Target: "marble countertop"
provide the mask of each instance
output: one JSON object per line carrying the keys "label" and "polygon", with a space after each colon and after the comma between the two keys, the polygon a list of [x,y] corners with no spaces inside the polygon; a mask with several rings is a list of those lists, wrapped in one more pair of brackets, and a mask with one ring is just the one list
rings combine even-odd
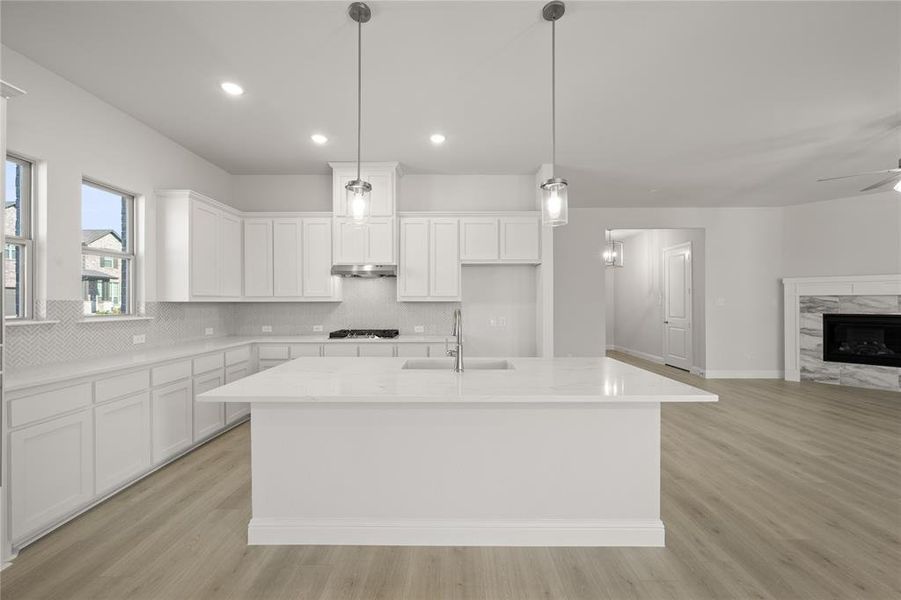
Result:
{"label": "marble countertop", "polygon": [[149,348],[127,354],[56,363],[23,369],[10,369],[5,373],[4,390],[9,391],[62,382],[85,377],[92,377],[120,370],[143,367],[166,361],[189,358],[206,353],[221,351],[254,343],[293,344],[302,343],[356,343],[360,344],[379,343],[443,343],[448,336],[403,335],[390,339],[329,339],[326,334],[309,336],[227,336],[198,341]]}
{"label": "marble countertop", "polygon": [[518,358],[481,360],[508,360],[515,368],[508,370],[467,370],[460,374],[450,370],[415,370],[402,368],[406,360],[423,360],[400,358],[300,358],[197,396],[200,401],[233,401],[270,403],[569,403],[716,402],[719,396],[607,357],[601,358]]}

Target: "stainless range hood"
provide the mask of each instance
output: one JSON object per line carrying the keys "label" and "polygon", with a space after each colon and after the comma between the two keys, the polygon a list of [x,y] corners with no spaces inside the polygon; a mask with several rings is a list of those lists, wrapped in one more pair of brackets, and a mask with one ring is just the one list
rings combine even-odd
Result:
{"label": "stainless range hood", "polygon": [[332,275],[344,277],[369,278],[396,277],[396,265],[334,265],[331,270]]}

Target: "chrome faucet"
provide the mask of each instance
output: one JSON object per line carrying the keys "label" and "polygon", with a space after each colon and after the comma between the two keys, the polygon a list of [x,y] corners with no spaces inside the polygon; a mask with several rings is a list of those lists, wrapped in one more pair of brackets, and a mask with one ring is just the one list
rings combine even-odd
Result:
{"label": "chrome faucet", "polygon": [[462,314],[461,309],[458,308],[454,310],[454,322],[452,335],[456,337],[455,347],[446,350],[447,355],[455,358],[453,372],[464,372],[462,352],[463,345],[462,340],[463,333]]}

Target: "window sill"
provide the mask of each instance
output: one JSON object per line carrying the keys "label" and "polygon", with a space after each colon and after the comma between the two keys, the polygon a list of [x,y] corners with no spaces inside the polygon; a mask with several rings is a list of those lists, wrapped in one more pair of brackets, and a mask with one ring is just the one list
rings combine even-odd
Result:
{"label": "window sill", "polygon": [[76,322],[83,324],[106,323],[110,323],[132,321],[146,321],[153,320],[153,317],[145,316],[137,316],[127,315],[125,316],[102,316],[86,317]]}
{"label": "window sill", "polygon": [[15,327],[36,326],[53,325],[61,322],[58,320],[39,320],[17,319],[9,319],[4,322],[7,327]]}

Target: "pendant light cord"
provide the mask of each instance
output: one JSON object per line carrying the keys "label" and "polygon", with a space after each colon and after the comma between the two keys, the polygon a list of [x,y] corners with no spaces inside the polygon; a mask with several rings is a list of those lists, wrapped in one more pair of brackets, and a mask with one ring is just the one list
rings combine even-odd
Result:
{"label": "pendant light cord", "polygon": [[361,143],[361,88],[362,84],[361,69],[361,59],[362,53],[361,46],[362,42],[361,39],[362,23],[358,20],[358,121],[357,136],[358,140],[357,163],[357,181],[360,180]]}
{"label": "pendant light cord", "polygon": [[556,58],[555,54],[556,48],[555,39],[556,19],[552,23],[552,171],[551,176],[555,177],[556,157]]}

